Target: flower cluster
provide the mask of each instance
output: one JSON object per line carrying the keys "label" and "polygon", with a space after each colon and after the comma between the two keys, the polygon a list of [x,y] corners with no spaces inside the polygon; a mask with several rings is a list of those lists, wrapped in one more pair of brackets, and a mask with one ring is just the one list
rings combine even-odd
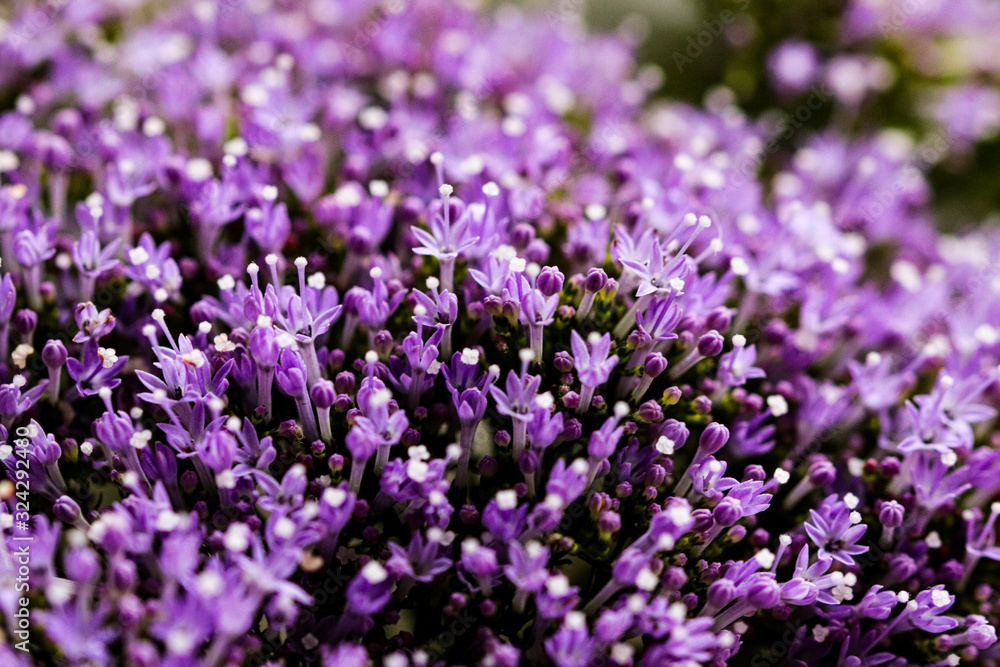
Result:
{"label": "flower cluster", "polygon": [[453,0],[191,1],[142,11],[128,1],[68,0],[26,6],[0,25],[0,464],[0,662],[5,665],[248,665],[553,667],[770,664],[904,667],[997,662],[1000,489],[1000,233],[940,236],[927,210],[931,190],[911,136],[894,129],[852,139],[831,129],[798,142],[776,174],[759,168],[774,145],[775,125],[746,116],[723,89],[702,108],[649,98],[662,77],[635,64],[628,36],[601,37],[505,6],[490,14]]}

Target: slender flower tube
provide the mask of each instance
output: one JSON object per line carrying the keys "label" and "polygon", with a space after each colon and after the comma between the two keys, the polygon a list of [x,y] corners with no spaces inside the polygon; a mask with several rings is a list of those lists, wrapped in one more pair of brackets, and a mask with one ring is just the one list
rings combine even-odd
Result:
{"label": "slender flower tube", "polygon": [[302,424],[304,436],[307,442],[311,442],[319,438],[319,433],[313,408],[308,389],[306,369],[299,353],[287,347],[281,353],[275,372],[280,388],[295,401]]}
{"label": "slender flower tube", "polygon": [[669,375],[672,379],[676,379],[703,359],[716,356],[722,352],[724,344],[724,338],[716,331],[712,330],[700,337],[696,346],[690,350],[688,354],[672,368]]}
{"label": "slender flower tube", "polygon": [[699,445],[691,462],[675,488],[674,495],[683,496],[687,494],[692,482],[690,473],[693,467],[701,463],[706,457],[716,453],[725,445],[729,438],[729,429],[717,422],[711,422],[699,438]]}
{"label": "slender flower tube", "polygon": [[589,317],[597,294],[604,288],[608,281],[608,276],[601,268],[591,268],[588,272],[583,282],[584,294],[575,316],[578,322],[582,322]]}
{"label": "slender flower tube", "polygon": [[272,328],[270,318],[262,314],[257,320],[257,325],[251,333],[249,349],[257,370],[257,392],[259,404],[258,408],[262,413],[265,423],[270,422],[273,418],[273,408],[272,389],[275,370],[281,351]]}
{"label": "slender flower tube", "polygon": [[332,433],[330,417],[330,409],[336,400],[337,396],[336,389],[333,382],[325,379],[320,379],[314,384],[310,390],[310,396],[317,411],[320,433],[322,439],[326,442],[332,441]]}
{"label": "slender flower tube", "polygon": [[586,343],[580,335],[574,330],[571,334],[571,347],[574,357],[574,365],[581,383],[580,402],[576,410],[577,414],[586,413],[590,408],[596,388],[608,381],[611,372],[617,364],[619,359],[618,355],[610,355],[611,338],[609,334],[600,335],[596,332],[591,333]]}
{"label": "slender flower tube", "polygon": [[43,348],[42,353],[42,359],[49,373],[48,399],[51,404],[57,403],[60,395],[60,385],[63,365],[65,365],[68,355],[65,346],[61,341],[53,339],[48,341]]}
{"label": "slender flower tube", "polygon": [[632,390],[631,399],[637,402],[641,400],[649,388],[655,378],[662,374],[667,367],[667,360],[662,354],[655,352],[646,357],[643,370],[643,374],[638,385]]}

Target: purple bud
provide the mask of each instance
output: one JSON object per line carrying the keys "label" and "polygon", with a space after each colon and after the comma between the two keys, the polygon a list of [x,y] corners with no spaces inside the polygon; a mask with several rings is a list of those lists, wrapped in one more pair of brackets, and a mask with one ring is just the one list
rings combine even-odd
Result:
{"label": "purple bud", "polygon": [[411,428],[407,428],[403,433],[400,439],[400,444],[403,446],[408,448],[419,444],[421,439],[420,433],[417,429]]}
{"label": "purple bud", "polygon": [[79,583],[83,583],[91,581],[100,574],[101,570],[100,560],[97,555],[92,549],[86,548],[74,548],[64,555],[65,568],[70,578]]}
{"label": "purple bud", "polygon": [[965,572],[965,568],[962,563],[954,559],[950,559],[940,566],[940,576],[942,580],[949,582],[955,582],[960,581],[963,577]]}
{"label": "purple bud", "polygon": [[900,473],[901,469],[901,463],[899,459],[894,457],[887,457],[881,462],[880,467],[882,473],[889,478],[894,477]]}
{"label": "purple bud", "polygon": [[188,470],[181,473],[180,482],[181,486],[186,493],[191,493],[198,488],[199,484],[197,473],[192,470]]}
{"label": "purple bud", "polygon": [[629,497],[632,493],[632,486],[628,481],[623,481],[617,485],[615,491],[615,495],[619,498],[625,498]]}
{"label": "purple bud", "polygon": [[483,307],[485,312],[495,317],[502,315],[503,305],[503,301],[498,295],[488,295],[483,302]]}
{"label": "purple bud", "polygon": [[698,452],[703,456],[714,454],[722,448],[728,441],[730,435],[729,431],[725,426],[718,422],[713,422],[706,427],[699,440]]}
{"label": "purple bud", "polygon": [[497,446],[501,448],[505,448],[509,446],[511,441],[511,436],[509,432],[503,429],[496,431],[494,438],[494,442]]}
{"label": "purple bud", "polygon": [[75,524],[83,518],[81,510],[78,504],[69,496],[63,495],[53,504],[53,512],[57,519],[68,524]]}
{"label": "purple bud", "polygon": [[527,223],[522,222],[515,225],[510,234],[510,241],[513,246],[518,249],[526,248],[535,238],[535,230],[533,226]]}
{"label": "purple bud", "polygon": [[663,586],[668,590],[678,591],[684,587],[688,581],[688,577],[686,572],[682,567],[674,566],[667,568],[662,578]]}
{"label": "purple bud", "polygon": [[525,251],[525,257],[526,261],[538,264],[541,264],[547,261],[550,251],[548,244],[544,240],[536,238],[528,245]]}
{"label": "purple bud", "polygon": [[606,494],[598,492],[592,494],[588,501],[588,508],[592,516],[599,516],[601,512],[603,512],[610,502],[610,498]]}
{"label": "purple bud", "polygon": [[62,342],[58,340],[52,339],[47,342],[43,348],[42,353],[42,359],[47,368],[54,370],[60,369],[65,363],[68,356],[67,350]]}
{"label": "purple bud", "polygon": [[718,331],[712,330],[700,337],[697,345],[698,353],[705,357],[712,357],[716,356],[722,352],[724,345],[724,338]]}
{"label": "purple bud", "polygon": [[663,415],[662,409],[657,401],[649,400],[640,405],[638,412],[638,415],[641,420],[651,423],[657,423],[663,420]]}
{"label": "purple bud", "polygon": [[348,371],[342,371],[336,375],[334,382],[335,389],[338,394],[351,394],[354,392],[356,385],[356,376],[352,373]]}
{"label": "purple bud", "polygon": [[310,396],[315,406],[320,409],[328,409],[335,403],[337,396],[337,392],[334,383],[326,379],[318,379],[310,390]]}
{"label": "purple bud", "polygon": [[531,450],[524,450],[521,454],[518,460],[519,471],[526,476],[533,475],[538,468],[539,462],[539,458],[538,454]]}
{"label": "purple bud", "polygon": [[712,400],[707,396],[702,395],[697,397],[694,401],[693,404],[694,411],[699,414],[706,415],[710,414],[712,410]]}
{"label": "purple bud", "polygon": [[654,464],[650,466],[645,475],[644,482],[647,486],[658,487],[666,480],[666,470],[660,464]]}
{"label": "purple bud", "polygon": [[752,605],[758,609],[770,609],[776,606],[780,602],[781,596],[781,589],[778,583],[773,579],[769,577],[762,577],[748,586],[746,592],[746,598]]}
{"label": "purple bud", "polygon": [[36,328],[38,319],[34,311],[27,309],[22,309],[17,312],[14,317],[14,324],[16,329],[24,340],[30,340]]}
{"label": "purple bud", "polygon": [[386,330],[379,330],[374,337],[374,349],[381,355],[387,355],[392,352],[395,345],[394,339],[391,333]]}
{"label": "purple bud", "polygon": [[607,511],[602,513],[598,521],[598,530],[603,534],[612,535],[620,531],[622,526],[622,520],[620,515],[615,512]]}
{"label": "purple bud", "polygon": [[77,109],[68,108],[63,109],[56,113],[52,120],[52,127],[55,132],[68,139],[72,138],[81,129],[83,122],[81,113]]}
{"label": "purple bud", "polygon": [[193,321],[196,325],[206,322],[212,323],[216,318],[216,309],[209,303],[202,300],[193,304],[190,310],[190,314]]}
{"label": "purple bud", "polygon": [[496,458],[489,456],[484,456],[479,462],[478,469],[481,476],[486,479],[491,479],[499,470],[499,464]]}
{"label": "purple bud", "polygon": [[346,356],[343,350],[337,349],[330,350],[327,361],[327,366],[333,371],[339,371],[343,366]]}
{"label": "purple bud", "polygon": [[584,281],[584,289],[589,293],[595,293],[600,291],[605,287],[608,282],[608,276],[602,269],[596,268],[591,268],[588,272]]}
{"label": "purple bud", "polygon": [[899,554],[892,557],[888,573],[890,581],[901,582],[908,580],[917,572],[918,566],[912,557],[907,554]]}
{"label": "purple bud", "polygon": [[544,267],[536,279],[536,288],[546,297],[550,297],[561,292],[563,287],[565,278],[564,274],[555,267]]}
{"label": "purple bud", "polygon": [[716,581],[709,586],[706,595],[707,603],[716,609],[723,608],[735,599],[736,593],[736,588],[732,580],[723,578]]}
{"label": "purple bud", "polygon": [[577,408],[580,403],[580,395],[574,391],[570,391],[562,396],[563,405],[567,408],[572,410]]}
{"label": "purple bud", "polygon": [[563,430],[560,435],[563,440],[569,442],[579,439],[582,434],[582,426],[579,420],[575,418],[570,419],[565,421]]}
{"label": "purple bud", "polygon": [[808,474],[810,482],[817,487],[825,487],[833,483],[836,477],[836,468],[828,459],[823,459],[814,463],[810,466]]}
{"label": "purple bud", "polygon": [[553,366],[557,371],[564,374],[572,371],[573,367],[573,359],[566,351],[561,351],[554,354]]}
{"label": "purple bud", "polygon": [[123,559],[116,559],[112,567],[111,578],[112,583],[117,589],[122,591],[131,589],[135,582],[137,573],[137,569],[135,565],[132,561]]}
{"label": "purple bud", "polygon": [[344,413],[351,409],[353,405],[353,401],[348,394],[338,394],[333,405],[334,410],[339,413]]}
{"label": "purple bud", "polygon": [[879,522],[888,528],[895,528],[902,525],[904,516],[904,507],[895,500],[891,500],[882,504],[879,514]]}
{"label": "purple bud", "polygon": [[725,527],[733,526],[738,521],[742,518],[742,507],[738,500],[730,498],[724,498],[712,511],[713,518],[718,525]]}
{"label": "purple bud", "polygon": [[653,352],[647,356],[644,368],[644,373],[649,376],[654,378],[660,375],[666,370],[668,363],[664,355],[658,352]]}
{"label": "purple bud", "polygon": [[706,319],[705,325],[711,329],[719,331],[726,331],[730,327],[732,318],[732,310],[724,307],[719,307],[709,313]]}
{"label": "purple bud", "polygon": [[745,468],[742,480],[743,482],[750,481],[758,481],[762,482],[768,477],[762,465],[756,464],[750,464]]}

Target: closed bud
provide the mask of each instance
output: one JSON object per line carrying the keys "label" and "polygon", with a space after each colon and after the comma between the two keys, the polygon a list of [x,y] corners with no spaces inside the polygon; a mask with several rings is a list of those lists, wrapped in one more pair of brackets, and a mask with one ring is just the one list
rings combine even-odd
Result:
{"label": "closed bud", "polygon": [[645,363],[644,370],[645,374],[655,378],[661,374],[666,370],[668,363],[664,355],[658,352],[653,352],[647,356]]}
{"label": "closed bud", "polygon": [[315,406],[319,409],[329,409],[334,403],[337,397],[337,393],[334,383],[326,379],[318,379],[310,390],[310,396]]}
{"label": "closed bud", "polygon": [[728,428],[717,422],[713,422],[706,427],[699,440],[699,452],[703,455],[709,455],[718,452],[728,441],[730,434]]}
{"label": "closed bud", "polygon": [[563,287],[565,278],[564,274],[555,267],[544,267],[536,280],[536,287],[544,296],[550,297],[561,292]]}
{"label": "closed bud", "polygon": [[496,295],[488,295],[483,302],[483,307],[485,312],[495,317],[501,315],[503,303],[501,298]]}
{"label": "closed bud", "polygon": [[601,291],[606,285],[608,281],[608,276],[602,269],[596,268],[591,268],[588,272],[584,280],[584,289],[589,293],[595,293]]}
{"label": "closed bud", "polygon": [[58,340],[52,339],[47,342],[43,348],[42,353],[42,359],[47,368],[56,370],[62,367],[65,363],[68,356],[67,351],[63,343]]}
{"label": "closed bud", "polygon": [[895,528],[902,525],[904,516],[904,509],[902,505],[893,499],[883,504],[879,512],[879,522],[888,528]]}
{"label": "closed bud", "polygon": [[724,338],[718,331],[712,330],[700,337],[697,346],[699,354],[705,357],[712,357],[716,356],[722,352],[724,345]]}
{"label": "closed bud", "polygon": [[557,371],[564,374],[572,371],[573,367],[573,359],[566,351],[561,351],[554,354],[553,366]]}
{"label": "closed bud", "polygon": [[356,377],[353,373],[346,371],[342,371],[336,375],[334,382],[335,389],[338,394],[350,394],[354,392],[356,385]]}

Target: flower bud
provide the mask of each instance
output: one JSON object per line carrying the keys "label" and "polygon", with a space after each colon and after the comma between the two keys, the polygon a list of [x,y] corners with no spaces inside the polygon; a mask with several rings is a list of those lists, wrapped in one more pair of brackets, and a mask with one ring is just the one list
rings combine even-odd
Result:
{"label": "flower bud", "polygon": [[588,272],[584,280],[584,289],[589,293],[595,293],[601,291],[606,285],[608,281],[608,276],[602,269],[596,268],[591,268]]}
{"label": "flower bud", "polygon": [[64,495],[57,499],[53,506],[53,514],[61,521],[68,524],[75,524],[83,519],[81,510],[78,504],[68,496]]}
{"label": "flower bud", "polygon": [[702,456],[714,454],[722,448],[728,441],[730,435],[729,431],[725,426],[718,422],[713,422],[706,427],[700,438],[698,450]]}
{"label": "flower bud", "polygon": [[836,477],[836,468],[828,459],[824,459],[814,462],[810,467],[808,474],[810,482],[817,487],[825,487],[832,483]]}
{"label": "flower bud", "polygon": [[558,268],[549,266],[543,268],[536,280],[536,288],[546,297],[550,297],[561,292],[564,284],[565,276]]}
{"label": "flower bud", "polygon": [[649,376],[654,378],[660,375],[666,370],[668,363],[664,355],[658,352],[653,352],[647,356],[644,367],[644,373]]}
{"label": "flower bud", "polygon": [[24,341],[29,341],[33,334],[36,328],[38,319],[37,315],[34,311],[27,309],[21,309],[14,315],[14,326]]}
{"label": "flower bud", "polygon": [[893,499],[883,504],[879,512],[879,522],[886,527],[891,528],[895,528],[902,525],[904,516],[904,509],[902,505]]}
{"label": "flower bud", "polygon": [[732,318],[732,312],[730,308],[720,307],[709,313],[706,319],[705,325],[711,329],[719,331],[725,331],[730,327]]}
{"label": "flower bud", "polygon": [[47,368],[54,370],[60,369],[65,363],[68,356],[67,350],[62,342],[58,340],[52,339],[47,342],[43,348],[42,353],[42,359]]}
{"label": "flower bud", "polygon": [[716,581],[709,586],[706,594],[706,598],[709,605],[716,609],[720,609],[728,605],[735,598],[736,592],[736,588],[731,580],[723,578]]}
{"label": "flower bud", "polygon": [[334,383],[326,379],[318,379],[310,390],[310,396],[317,409],[328,409],[335,403],[337,396],[337,392]]}
{"label": "flower bud", "polygon": [[735,525],[742,517],[742,507],[739,501],[729,498],[724,498],[712,511],[713,518],[718,525],[725,527],[729,527]]}
{"label": "flower bud", "polygon": [[718,331],[712,330],[700,337],[697,345],[698,353],[705,357],[712,357],[716,356],[722,352],[724,345],[724,338]]}
{"label": "flower bud", "polygon": [[503,301],[498,295],[488,295],[483,302],[483,307],[485,312],[495,317],[502,314]]}
{"label": "flower bud", "polygon": [[566,351],[561,351],[554,354],[553,366],[557,371],[564,374],[572,371],[573,367],[573,359]]}
{"label": "flower bud", "polygon": [[479,462],[478,467],[480,475],[486,479],[492,478],[499,470],[499,464],[496,458],[489,456],[484,456]]}

